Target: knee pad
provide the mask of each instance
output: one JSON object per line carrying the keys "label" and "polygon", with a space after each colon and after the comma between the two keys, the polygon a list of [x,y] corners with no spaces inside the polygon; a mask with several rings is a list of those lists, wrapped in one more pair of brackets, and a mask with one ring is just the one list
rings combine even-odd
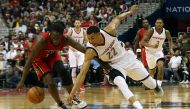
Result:
{"label": "knee pad", "polygon": [[124,78],[125,78],[123,74],[118,70],[114,69],[113,69],[108,73],[109,77],[109,78],[112,82],[115,78],[115,77],[120,76]]}

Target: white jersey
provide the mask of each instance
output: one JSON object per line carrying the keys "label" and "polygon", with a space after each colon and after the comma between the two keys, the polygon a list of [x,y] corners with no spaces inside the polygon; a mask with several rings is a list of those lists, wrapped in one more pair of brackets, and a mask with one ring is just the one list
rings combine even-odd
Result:
{"label": "white jersey", "polygon": [[97,53],[97,54],[101,60],[105,61],[106,62],[113,62],[113,63],[118,61],[124,56],[126,51],[124,45],[125,44],[121,42],[116,38],[118,37],[114,37],[112,36],[108,33],[102,30],[100,30],[100,31],[103,36],[105,40],[105,44],[104,45],[95,47],[91,44],[88,41],[87,46],[88,47],[90,47],[94,49]]}
{"label": "white jersey", "polygon": [[151,52],[162,51],[163,49],[163,45],[166,38],[166,32],[164,31],[166,31],[163,27],[163,30],[161,34],[159,34],[156,30],[154,26],[153,29],[153,34],[150,39],[148,43],[152,45],[159,44],[158,48],[145,47],[147,48],[145,49],[147,49]]}
{"label": "white jersey", "polygon": [[74,28],[71,28],[72,34],[71,33],[71,38],[75,40],[77,42],[81,44],[85,43],[84,42],[84,30],[85,29],[81,28],[79,33],[76,32]]}

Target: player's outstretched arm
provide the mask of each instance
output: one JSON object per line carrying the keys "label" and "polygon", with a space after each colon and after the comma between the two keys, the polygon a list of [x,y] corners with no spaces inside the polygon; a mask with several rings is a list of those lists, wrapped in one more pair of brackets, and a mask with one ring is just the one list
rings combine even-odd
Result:
{"label": "player's outstretched arm", "polygon": [[95,51],[91,49],[87,49],[85,55],[85,59],[79,74],[77,77],[76,82],[75,82],[71,92],[67,99],[68,103],[72,104],[70,103],[72,102],[74,95],[75,95],[77,90],[79,89],[81,85],[84,81],[87,73],[89,69],[91,62],[92,59],[96,56],[96,52]]}
{"label": "player's outstretched arm", "polygon": [[133,5],[128,12],[125,12],[119,15],[114,18],[113,19],[108,25],[108,26],[105,27],[104,30],[114,36],[116,35],[116,30],[120,24],[121,21],[125,19],[129,16],[138,11],[138,5]]}
{"label": "player's outstretched arm", "polygon": [[23,69],[23,71],[21,79],[17,86],[17,90],[18,88],[22,88],[23,86],[29,71],[31,66],[34,59],[40,52],[44,47],[46,44],[45,40],[41,38],[43,37],[39,36],[38,36],[35,41],[36,41],[36,43],[33,48],[29,56]]}
{"label": "player's outstretched arm", "polygon": [[65,42],[66,45],[70,46],[83,53],[85,53],[86,49],[86,48],[79,43],[75,41],[71,38],[70,37],[66,37]]}

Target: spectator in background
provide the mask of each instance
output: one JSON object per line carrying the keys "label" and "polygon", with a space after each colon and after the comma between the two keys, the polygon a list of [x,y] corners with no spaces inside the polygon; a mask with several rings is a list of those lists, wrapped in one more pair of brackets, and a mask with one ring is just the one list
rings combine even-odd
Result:
{"label": "spectator in background", "polygon": [[48,21],[44,21],[43,24],[42,32],[49,32],[49,30],[48,25],[49,27]]}
{"label": "spectator in background", "polygon": [[183,38],[181,42],[182,44],[182,55],[186,56],[187,58],[187,51],[190,51],[190,40],[185,32],[183,35]]}
{"label": "spectator in background", "polygon": [[[7,69],[7,65],[5,59],[4,58],[4,54],[2,53],[0,53],[0,82],[1,80],[2,79],[6,79],[6,74],[5,70]],[[2,83],[0,83],[0,84],[1,84]]]}
{"label": "spectator in background", "polygon": [[168,64],[170,65],[168,65],[171,70],[176,78],[178,83],[179,81],[180,83],[181,79],[179,73],[180,73],[179,70],[181,66],[182,61],[182,57],[180,55],[180,50],[178,49],[174,49],[174,56],[172,56]]}
{"label": "spectator in background", "polygon": [[87,6],[86,12],[87,11],[86,17],[90,17],[90,16],[95,10],[95,8],[90,4],[88,5]]}
{"label": "spectator in background", "polygon": [[13,45],[10,46],[10,51],[8,51],[7,56],[7,60],[12,60],[16,55],[17,54],[15,49]]}
{"label": "spectator in background", "polygon": [[[96,1],[94,0],[90,0],[87,2],[87,6],[89,6],[89,5],[93,7],[97,6],[96,5]],[[100,0],[100,1],[101,1],[102,0]]]}
{"label": "spectator in background", "polygon": [[185,57],[183,57],[182,68],[183,72],[182,70],[183,76],[183,81],[179,83],[189,83],[189,79],[190,65],[190,52],[187,52],[187,56]]}
{"label": "spectator in background", "polygon": [[12,45],[10,41],[9,41],[11,36],[5,36],[4,38],[4,42],[3,40],[2,45],[3,45],[5,50],[8,51],[10,50],[10,46]]}
{"label": "spectator in background", "polygon": [[94,15],[92,13],[90,16],[90,24],[96,26],[97,24],[97,22]]}
{"label": "spectator in background", "polygon": [[4,48],[4,45],[0,44],[0,53],[2,54],[1,57],[3,54],[3,59],[6,60],[7,60],[7,55],[6,57],[7,52]]}
{"label": "spectator in background", "polygon": [[15,22],[14,20],[12,28],[20,27],[21,26],[20,17],[16,17]]}

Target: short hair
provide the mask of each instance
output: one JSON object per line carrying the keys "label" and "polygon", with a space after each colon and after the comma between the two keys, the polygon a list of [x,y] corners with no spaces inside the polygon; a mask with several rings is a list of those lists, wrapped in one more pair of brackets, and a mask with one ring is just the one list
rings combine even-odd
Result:
{"label": "short hair", "polygon": [[157,18],[156,21],[159,20],[161,20],[164,24],[164,20],[161,18]]}
{"label": "short hair", "polygon": [[50,31],[55,31],[61,34],[63,34],[65,28],[66,28],[64,23],[60,21],[55,21],[57,22],[53,22],[50,26],[50,28],[49,26]]}
{"label": "short hair", "polygon": [[179,51],[180,51],[180,48],[174,48],[173,50],[174,52]]}
{"label": "short hair", "polygon": [[100,31],[99,27],[95,26],[90,26],[87,30],[87,34],[90,34],[88,35],[95,33],[99,33]]}

